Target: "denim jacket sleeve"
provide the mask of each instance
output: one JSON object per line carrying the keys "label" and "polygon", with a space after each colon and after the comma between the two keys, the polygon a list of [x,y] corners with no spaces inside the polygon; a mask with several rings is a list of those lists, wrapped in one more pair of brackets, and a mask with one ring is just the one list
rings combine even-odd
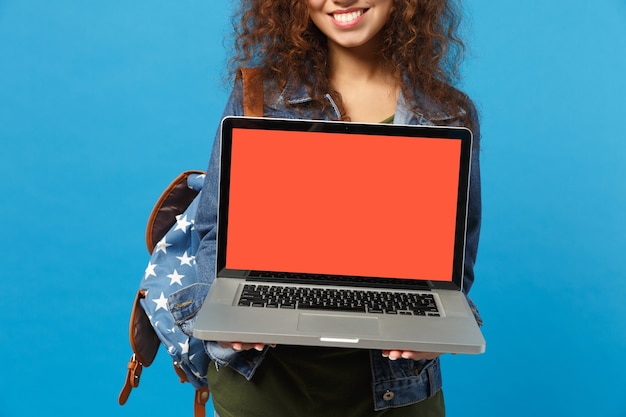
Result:
{"label": "denim jacket sleeve", "polygon": [[470,177],[470,192],[468,212],[466,242],[463,283],[463,290],[467,297],[469,305],[479,325],[483,326],[483,320],[476,305],[471,299],[468,294],[474,282],[474,268],[478,250],[482,215],[481,183],[480,174],[480,145],[481,135],[479,122],[476,109],[472,102],[471,105],[467,110],[471,119],[473,128],[473,144]]}
{"label": "denim jacket sleeve", "polygon": [[467,111],[472,122],[473,144],[470,177],[470,191],[468,212],[466,242],[463,281],[463,290],[467,297],[469,305],[479,325],[483,326],[483,320],[475,304],[468,294],[474,282],[474,268],[478,249],[481,225],[482,213],[481,185],[480,172],[480,143],[481,137],[480,126],[476,109],[472,102]]}

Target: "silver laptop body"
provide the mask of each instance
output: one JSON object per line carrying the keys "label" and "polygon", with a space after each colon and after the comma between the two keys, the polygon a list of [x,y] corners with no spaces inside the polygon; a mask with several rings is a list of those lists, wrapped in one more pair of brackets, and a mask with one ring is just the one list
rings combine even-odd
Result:
{"label": "silver laptop body", "polygon": [[237,117],[223,119],[221,153],[216,278],[197,317],[193,336],[206,340],[403,350],[479,354],[485,351],[485,342],[462,289],[462,280],[472,143],[471,132],[464,128],[412,126]]}

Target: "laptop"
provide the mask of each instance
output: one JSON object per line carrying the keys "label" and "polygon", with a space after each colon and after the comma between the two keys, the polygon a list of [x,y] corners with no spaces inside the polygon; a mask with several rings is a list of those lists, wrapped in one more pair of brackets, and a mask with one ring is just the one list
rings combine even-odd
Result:
{"label": "laptop", "polygon": [[413,126],[241,117],[225,117],[221,124],[221,155],[216,266],[216,277],[198,314],[193,333],[196,338],[216,341],[401,350],[478,354],[485,351],[485,342],[462,290],[462,282],[472,138],[470,130],[463,128]]}

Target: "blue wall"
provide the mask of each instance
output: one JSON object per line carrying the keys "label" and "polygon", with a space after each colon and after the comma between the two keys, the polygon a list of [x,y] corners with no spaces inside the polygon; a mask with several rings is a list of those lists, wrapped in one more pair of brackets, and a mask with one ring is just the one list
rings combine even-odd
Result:
{"label": "blue wall", "polygon": [[[172,1],[0,1],[0,215],[4,223],[0,233],[4,317],[0,318],[0,354],[4,361],[0,385],[0,416],[61,415],[133,415],[138,412],[154,415],[191,414],[192,388],[178,383],[165,350],[160,352],[154,365],[144,370],[142,383],[123,408],[116,404],[130,351],[127,332],[129,310],[147,260],[143,236],[146,217],[163,187],[184,168],[204,169],[227,92],[221,82],[225,56],[222,39],[229,30],[230,3],[193,0]],[[626,4],[623,0],[527,2],[477,0],[467,3],[471,52],[466,63],[464,88],[473,96],[482,114],[483,148],[484,226],[473,294],[485,319],[488,353],[479,357],[447,356],[443,362],[449,416],[626,416],[626,360],[626,274],[623,268],[626,234],[623,212],[626,205],[626,135],[623,130],[626,88]]]}

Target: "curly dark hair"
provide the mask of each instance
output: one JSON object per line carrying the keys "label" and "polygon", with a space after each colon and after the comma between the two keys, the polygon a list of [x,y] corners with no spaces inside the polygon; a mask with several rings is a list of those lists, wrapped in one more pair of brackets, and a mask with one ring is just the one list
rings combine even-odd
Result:
{"label": "curly dark hair", "polygon": [[[469,97],[453,87],[459,80],[459,66],[465,51],[465,46],[458,34],[460,18],[460,7],[455,0],[394,0],[390,19],[384,28],[384,42],[380,52],[381,60],[396,78],[405,97],[412,97],[411,88],[420,88],[425,96],[437,103],[446,111],[458,114],[460,109],[468,109]],[[309,93],[320,110],[327,104],[323,95],[329,92],[336,98],[341,109],[341,97],[331,88],[328,75],[328,54],[326,37],[310,20],[306,0],[241,0],[239,9],[233,18],[234,34],[234,55],[230,61],[229,71],[232,77],[238,67],[255,66],[260,68],[264,76],[276,80],[280,88],[284,87],[290,78],[296,77],[308,87]],[[466,113],[464,122],[469,127],[470,121]],[[429,109],[414,109],[427,114]]]}

